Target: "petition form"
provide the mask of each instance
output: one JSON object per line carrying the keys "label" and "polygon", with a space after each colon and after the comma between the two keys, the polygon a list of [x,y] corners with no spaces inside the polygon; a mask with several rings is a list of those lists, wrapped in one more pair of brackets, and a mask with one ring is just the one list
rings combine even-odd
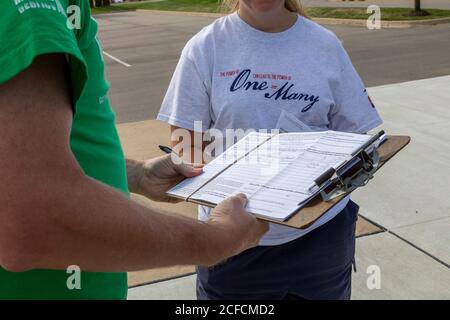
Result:
{"label": "petition form", "polygon": [[311,183],[328,169],[335,168],[344,161],[350,158],[352,153],[370,139],[370,135],[355,134],[331,131],[322,132],[301,132],[283,133],[275,135],[252,132],[204,167],[204,173],[197,177],[187,179],[169,191],[171,195],[203,203],[216,204],[228,197],[240,193],[245,193],[249,199],[246,209],[251,213],[277,220],[285,220],[300,208],[302,202],[310,198],[314,193],[308,190]]}

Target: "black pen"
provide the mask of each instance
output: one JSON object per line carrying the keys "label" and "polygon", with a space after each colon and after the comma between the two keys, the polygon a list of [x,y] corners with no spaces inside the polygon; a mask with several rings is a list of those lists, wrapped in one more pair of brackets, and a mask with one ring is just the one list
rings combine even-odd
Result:
{"label": "black pen", "polygon": [[378,134],[373,135],[370,139],[359,148],[351,154],[352,157],[356,156],[359,152],[366,150],[367,148],[373,144],[378,140],[384,135],[385,135],[385,131],[383,130],[382,130],[377,133]]}
{"label": "black pen", "polygon": [[167,154],[173,153],[173,150],[169,147],[161,145],[158,146],[160,150]]}

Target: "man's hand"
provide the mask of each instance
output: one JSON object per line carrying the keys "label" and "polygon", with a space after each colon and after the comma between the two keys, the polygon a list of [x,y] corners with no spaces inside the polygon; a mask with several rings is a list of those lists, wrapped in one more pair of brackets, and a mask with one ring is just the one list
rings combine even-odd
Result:
{"label": "man's hand", "polygon": [[172,160],[172,155],[166,155],[160,157],[144,161],[127,160],[127,170],[128,174],[130,191],[145,196],[151,200],[163,202],[177,202],[181,201],[166,195],[166,192],[172,187],[187,177],[193,177],[201,174],[203,165],[195,165],[183,163],[176,164]]}
{"label": "man's hand", "polygon": [[239,194],[223,201],[213,210],[207,224],[216,232],[212,238],[216,242],[215,249],[210,255],[214,264],[220,262],[226,258],[240,253],[250,248],[255,247],[263,236],[269,229],[269,224],[258,219],[254,216],[248,213],[245,209],[247,199],[244,194]]}

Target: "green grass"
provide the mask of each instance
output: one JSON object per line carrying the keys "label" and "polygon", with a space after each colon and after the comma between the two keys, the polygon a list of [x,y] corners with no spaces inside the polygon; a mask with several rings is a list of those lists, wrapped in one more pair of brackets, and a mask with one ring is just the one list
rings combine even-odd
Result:
{"label": "green grass", "polygon": [[[137,9],[159,10],[170,11],[198,12],[211,12],[215,13],[220,12],[220,6],[217,0],[166,0],[161,2],[149,3],[141,3],[137,2],[118,4],[108,7],[112,9],[112,10],[108,12],[126,11],[133,11]],[[100,10],[96,10],[99,8],[94,8],[92,13],[100,13],[107,12],[108,8],[100,8]]]}
{"label": "green grass", "polygon": [[[307,11],[311,17],[331,18],[352,19],[367,19],[371,14],[366,13],[366,8],[309,8]],[[407,15],[413,10],[409,8],[381,8],[381,19],[386,21],[401,20],[415,20],[432,19],[439,18],[450,17],[450,10],[429,9],[425,10],[431,14],[427,16],[412,17]]]}
{"label": "green grass", "polygon": [[[161,2],[149,3],[144,3],[136,2],[113,5],[109,7],[99,8],[93,8],[93,14],[123,11],[133,11],[137,9],[162,10],[171,11],[198,12],[211,12],[215,13],[220,12],[220,6],[217,0],[166,0]],[[371,15],[366,12],[366,8],[308,8],[307,11],[311,17],[331,18],[352,19],[366,19]],[[397,20],[417,20],[441,18],[446,17],[450,17],[450,10],[426,9],[431,14],[427,16],[416,17],[408,16],[412,9],[408,8],[381,8],[381,16],[382,20],[390,21]]]}
{"label": "green grass", "polygon": [[91,13],[94,14],[110,13],[128,11],[135,11],[135,8],[128,8],[122,5],[112,5],[114,6],[103,7],[91,8]]}

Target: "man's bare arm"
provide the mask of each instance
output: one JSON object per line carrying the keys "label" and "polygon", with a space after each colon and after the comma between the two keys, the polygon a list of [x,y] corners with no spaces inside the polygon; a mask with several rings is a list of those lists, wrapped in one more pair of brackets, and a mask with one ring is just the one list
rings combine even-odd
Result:
{"label": "man's bare arm", "polygon": [[2,135],[0,139],[0,175],[2,179],[0,186],[0,266],[11,271],[22,271],[32,269],[64,269],[71,265],[79,265],[83,271],[130,271],[177,264],[213,264],[227,256],[235,254],[249,247],[254,246],[267,229],[267,225],[261,223],[243,211],[244,199],[237,197],[230,199],[216,209],[216,214],[209,223],[204,223],[148,208],[133,202],[115,190],[85,175],[74,158],[69,143],[72,115],[65,70],[65,60],[61,54],[38,57],[31,67],[0,87],[0,124]]}

